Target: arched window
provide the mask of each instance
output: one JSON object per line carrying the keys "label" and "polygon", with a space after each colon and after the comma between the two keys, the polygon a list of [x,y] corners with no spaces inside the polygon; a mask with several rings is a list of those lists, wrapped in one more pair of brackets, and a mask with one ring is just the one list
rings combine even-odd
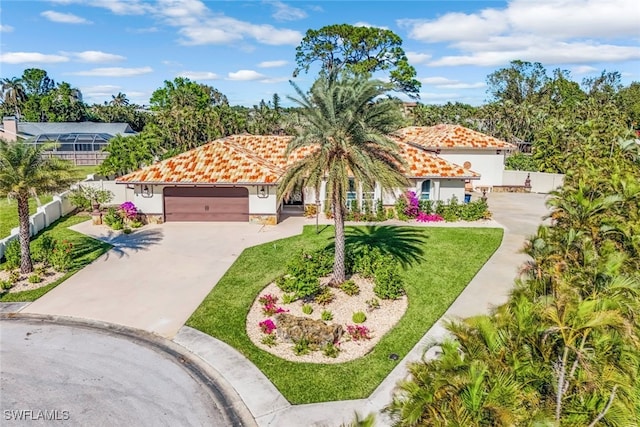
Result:
{"label": "arched window", "polygon": [[422,182],[420,197],[421,200],[428,200],[430,199],[431,181],[432,180],[426,180]]}

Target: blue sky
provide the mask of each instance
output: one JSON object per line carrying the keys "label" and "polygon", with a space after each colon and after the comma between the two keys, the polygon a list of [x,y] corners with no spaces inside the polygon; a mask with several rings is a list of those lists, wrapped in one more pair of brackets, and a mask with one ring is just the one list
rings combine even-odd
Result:
{"label": "blue sky", "polygon": [[[42,1],[4,0],[0,7],[0,77],[20,77],[24,69],[34,67],[45,69],[54,80],[68,82],[82,91],[86,103],[103,103],[119,92],[126,93],[131,102],[147,105],[153,91],[163,86],[163,82],[181,76],[213,86],[226,95],[232,104],[250,106],[277,93],[283,98],[294,93],[289,83],[295,64],[295,49],[307,30],[340,23],[385,27],[403,38],[403,47],[422,82],[420,102],[438,104],[458,101],[478,105],[486,100],[485,76],[517,59],[542,63],[549,71],[558,68],[570,70],[575,81],[599,74],[604,70],[621,72],[624,84],[640,80],[640,8],[634,0],[397,1],[313,1],[91,0],[62,0]],[[294,79],[301,88],[307,89],[315,77],[314,71]]]}

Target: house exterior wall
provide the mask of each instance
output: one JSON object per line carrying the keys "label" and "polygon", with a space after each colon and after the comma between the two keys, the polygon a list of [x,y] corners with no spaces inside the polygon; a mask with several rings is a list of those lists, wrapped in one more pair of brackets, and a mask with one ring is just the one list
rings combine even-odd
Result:
{"label": "house exterior wall", "polygon": [[474,188],[478,187],[487,186],[502,185],[504,166],[504,151],[498,150],[455,150],[443,151],[438,156],[455,164],[465,167],[466,162],[471,163],[469,169],[480,174],[480,179],[471,181]]}
{"label": "house exterior wall", "polygon": [[[175,187],[172,185],[148,185],[150,190],[149,194],[143,194],[143,185],[135,184],[132,189],[124,184],[116,184],[112,181],[96,181],[103,189],[110,189],[115,186],[113,191],[116,196],[112,202],[114,204],[120,204],[126,201],[131,201],[144,214],[150,216],[155,216],[162,220],[164,217],[164,198],[163,191],[165,187]],[[265,222],[272,223],[277,220],[278,210],[276,187],[272,186],[265,186],[265,198],[259,193],[262,186],[248,185],[239,187],[247,188],[249,193],[249,208],[250,220],[253,222]]]}

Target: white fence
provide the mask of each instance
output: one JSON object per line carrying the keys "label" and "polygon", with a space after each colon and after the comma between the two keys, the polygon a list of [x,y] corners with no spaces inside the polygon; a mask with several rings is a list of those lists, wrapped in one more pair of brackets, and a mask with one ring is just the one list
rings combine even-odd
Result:
{"label": "white fence", "polygon": [[529,175],[531,187],[531,192],[538,193],[548,193],[563,185],[564,178],[564,174],[556,174],[537,172],[518,171],[506,170],[503,173],[503,180],[502,185],[507,186],[524,185],[528,175]]}
{"label": "white fence", "polygon": [[[75,208],[71,203],[69,199],[70,191],[66,191],[62,193],[54,196],[52,201],[42,206],[38,207],[36,213],[30,216],[29,220],[30,226],[30,235],[34,236],[60,218],[67,215],[72,212]],[[120,204],[126,201],[133,200],[133,189],[129,189],[126,185],[116,185],[114,181],[94,180],[94,175],[89,175],[86,180],[79,183],[83,186],[90,186],[110,191],[114,194],[114,198],[111,203],[116,204]],[[18,239],[19,233],[19,226],[12,229],[10,235],[0,240],[0,260],[4,255],[6,245],[12,241]]]}
{"label": "white fence", "polygon": [[[34,236],[60,218],[72,212],[75,208],[69,201],[69,190],[58,195],[54,196],[52,201],[42,206],[38,207],[36,213],[30,216],[29,220],[30,228],[30,235]],[[12,229],[9,236],[0,240],[0,259],[4,256],[6,245],[12,241],[18,239],[19,233],[19,226]]]}

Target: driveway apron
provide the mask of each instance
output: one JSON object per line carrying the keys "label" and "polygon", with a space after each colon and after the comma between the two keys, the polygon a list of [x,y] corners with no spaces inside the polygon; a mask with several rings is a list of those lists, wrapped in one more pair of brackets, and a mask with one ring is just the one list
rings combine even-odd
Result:
{"label": "driveway apron", "polygon": [[289,218],[277,226],[266,226],[244,223],[168,223],[161,225],[151,225],[127,235],[110,232],[105,227],[92,225],[90,221],[74,226],[75,230],[113,244],[112,250],[21,311],[27,313],[54,315],[91,319],[142,329],[168,338],[172,338],[243,250],[247,247],[301,233],[304,218]]}

